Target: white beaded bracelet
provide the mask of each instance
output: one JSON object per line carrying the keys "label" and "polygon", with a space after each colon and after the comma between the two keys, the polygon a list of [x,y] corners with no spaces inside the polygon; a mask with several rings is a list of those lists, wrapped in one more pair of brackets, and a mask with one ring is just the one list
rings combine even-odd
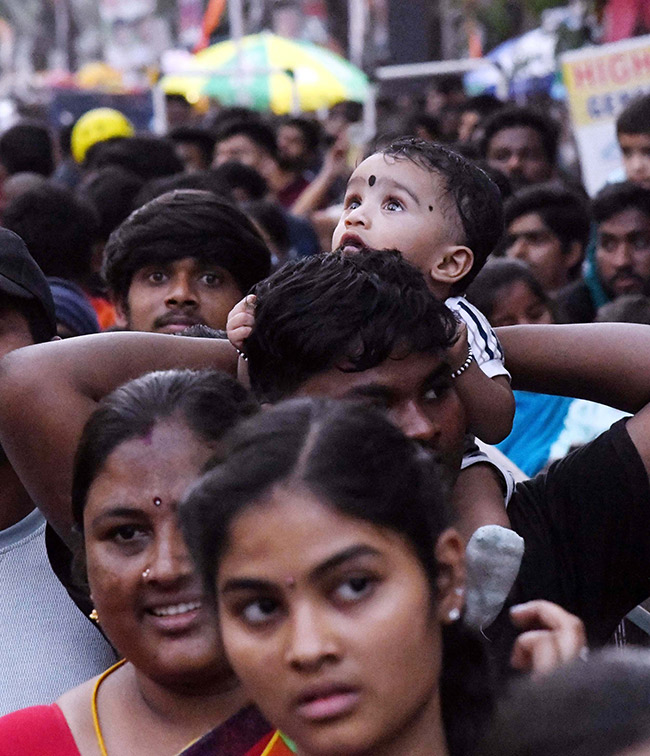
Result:
{"label": "white beaded bracelet", "polygon": [[468,354],[466,359],[464,363],[456,370],[451,373],[451,378],[455,379],[459,377],[469,368],[471,364],[474,359],[473,353],[470,345],[468,343]]}

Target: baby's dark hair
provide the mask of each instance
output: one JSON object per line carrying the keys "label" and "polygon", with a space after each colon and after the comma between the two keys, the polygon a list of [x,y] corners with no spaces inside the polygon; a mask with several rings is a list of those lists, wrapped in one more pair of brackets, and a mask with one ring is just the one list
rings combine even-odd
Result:
{"label": "baby's dark hair", "polygon": [[402,258],[397,251],[368,251],[350,256],[342,256],[336,253],[312,257],[288,263],[256,287],[255,328],[245,342],[252,390],[261,399],[274,402],[291,395],[309,378],[336,366],[345,372],[362,372],[378,365],[398,351],[406,356],[411,352],[440,353],[453,344],[456,337],[456,321],[451,312],[431,294],[421,273]]}
{"label": "baby's dark hair", "polygon": [[404,159],[409,160],[419,167],[441,178],[443,211],[449,222],[457,226],[458,238],[453,241],[458,244],[466,244],[474,253],[474,262],[470,271],[451,293],[456,294],[462,293],[479,272],[496,246],[503,232],[503,210],[501,194],[497,186],[482,169],[456,152],[437,144],[412,137],[404,137],[394,141],[379,151],[383,155],[399,160]]}

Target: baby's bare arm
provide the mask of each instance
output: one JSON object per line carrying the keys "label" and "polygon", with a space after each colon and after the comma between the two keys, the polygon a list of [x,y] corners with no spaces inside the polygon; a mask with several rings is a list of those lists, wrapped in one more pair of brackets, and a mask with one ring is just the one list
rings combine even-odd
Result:
{"label": "baby's bare arm", "polygon": [[[481,370],[476,361],[472,360],[469,365],[461,374],[454,378],[454,386],[465,408],[468,419],[468,430],[487,444],[496,444],[505,439],[512,429],[515,407],[515,399],[506,376],[490,378]],[[463,322],[459,323],[460,336],[448,353],[448,360],[453,374],[466,362],[468,355],[467,328]]]}

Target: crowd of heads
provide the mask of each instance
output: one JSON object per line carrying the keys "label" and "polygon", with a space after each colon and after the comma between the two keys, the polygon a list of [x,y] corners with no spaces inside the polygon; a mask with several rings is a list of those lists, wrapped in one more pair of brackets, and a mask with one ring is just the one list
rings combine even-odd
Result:
{"label": "crowd of heads", "polygon": [[[465,603],[464,544],[455,529],[455,485],[467,455],[473,405],[451,383],[472,366],[472,352],[452,370],[450,356],[465,342],[451,300],[472,303],[493,327],[598,321],[650,323],[650,96],[630,102],[616,122],[626,180],[609,183],[590,199],[561,155],[567,137],[557,119],[537,108],[508,105],[489,95],[468,98],[451,82],[440,82],[425,101],[399,109],[380,102],[380,123],[389,135],[357,153],[349,127],[361,118],[357,103],[341,103],[322,122],[309,116],[268,118],[243,108],[228,109],[172,127],[165,137],[136,133],[127,118],[113,111],[82,117],[71,131],[69,157],[58,161],[49,129],[38,121],[20,121],[0,137],[0,356],[24,346],[105,331],[134,331],[225,340],[229,312],[254,298],[254,325],[237,349],[251,392],[232,377],[208,370],[157,370],[110,390],[110,381],[87,390],[98,403],[82,431],[72,466],[71,517],[81,541],[82,588],[111,643],[142,678],[182,699],[188,690],[210,703],[227,693],[231,714],[251,698],[269,722],[297,742],[299,755],[425,752],[470,756],[491,720],[479,754],[613,754],[649,741],[646,661],[603,657],[588,674],[578,663],[537,684],[528,680],[495,710],[484,644],[458,621]],[[609,681],[628,705],[625,722],[603,691]]]}

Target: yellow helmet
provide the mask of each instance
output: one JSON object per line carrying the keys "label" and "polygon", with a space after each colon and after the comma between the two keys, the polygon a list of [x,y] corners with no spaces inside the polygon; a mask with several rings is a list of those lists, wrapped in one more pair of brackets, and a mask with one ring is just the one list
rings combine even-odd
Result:
{"label": "yellow helmet", "polygon": [[135,132],[133,125],[120,111],[107,107],[103,107],[90,110],[81,116],[74,125],[71,135],[71,148],[74,159],[80,164],[84,161],[87,151],[96,143],[115,137],[126,137],[133,136]]}

